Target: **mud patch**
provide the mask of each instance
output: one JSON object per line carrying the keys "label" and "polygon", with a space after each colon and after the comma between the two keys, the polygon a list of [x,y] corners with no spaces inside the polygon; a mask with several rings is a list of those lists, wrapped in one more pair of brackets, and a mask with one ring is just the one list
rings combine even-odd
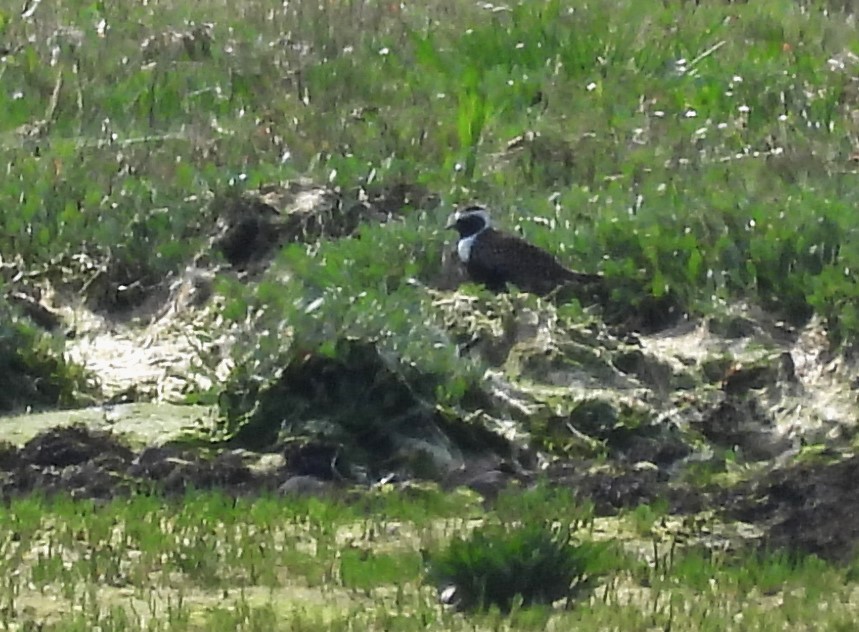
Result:
{"label": "mud patch", "polygon": [[[263,454],[240,449],[229,449],[214,453],[180,444],[147,447],[135,452],[121,436],[107,431],[90,429],[80,424],[50,429],[35,436],[20,448],[10,443],[0,441],[0,499],[7,503],[10,499],[36,493],[47,495],[63,494],[73,498],[107,500],[137,493],[179,495],[191,490],[218,490],[233,497],[273,493],[294,496],[321,496],[354,498],[353,491],[370,490],[372,481],[345,478],[336,468],[337,449],[325,442],[288,442],[279,451]],[[404,482],[403,476],[388,479]]]}
{"label": "mud patch", "polygon": [[[350,498],[353,492],[372,488],[371,481],[348,480],[336,470],[336,452],[329,443],[288,441],[278,452],[263,454],[240,449],[224,450],[214,455],[179,444],[149,447],[135,451],[119,436],[110,432],[74,425],[50,429],[32,438],[21,448],[0,441],[0,496],[4,501],[33,493],[66,494],[73,498],[92,498],[104,500],[140,493],[182,494],[189,490],[217,489],[230,495],[240,496],[273,493],[285,495],[321,495]],[[699,491],[670,485],[666,476],[655,468],[631,467],[610,470],[590,462],[558,465],[538,474],[515,461],[475,457],[443,483],[445,488],[469,487],[491,503],[501,490],[511,485],[524,489],[539,480],[573,489],[580,500],[592,502],[599,515],[612,515],[623,509],[667,498],[672,511],[683,513],[699,511],[704,501]],[[408,479],[399,475],[391,479],[408,485]]]}
{"label": "mud patch", "polygon": [[53,494],[62,493],[75,498],[108,499],[137,492],[183,493],[190,489],[220,489],[233,494],[261,493],[274,490],[295,474],[282,460],[269,467],[254,467],[261,456],[237,451],[226,451],[210,458],[199,451],[179,446],[150,447],[136,453],[118,436],[107,431],[91,430],[79,424],[51,429],[36,436],[19,449],[8,443],[0,444],[0,495],[4,499],[35,493]]}
{"label": "mud patch", "polygon": [[852,561],[857,551],[856,545],[859,540],[859,487],[856,483],[859,478],[859,456],[851,456],[835,463],[803,463],[770,472],[759,481],[736,490],[737,496],[727,501],[729,517],[760,525],[765,529],[762,544],[765,548],[817,555],[830,561],[845,563]]}
{"label": "mud patch", "polygon": [[20,454],[21,461],[40,467],[53,467],[62,468],[96,460],[103,461],[129,462],[133,456],[131,450],[117,441],[113,435],[103,432],[92,432],[83,426],[70,426],[52,429],[26,442]]}
{"label": "mud patch", "polygon": [[690,514],[702,511],[707,504],[708,495],[704,490],[670,481],[668,475],[654,466],[644,463],[636,465],[611,467],[590,461],[583,461],[578,463],[559,463],[549,468],[545,475],[550,484],[570,488],[579,501],[593,503],[596,514],[601,516],[614,515],[625,509],[631,509],[644,504],[651,505],[658,502],[667,502],[669,512],[676,514]]}
{"label": "mud patch", "polygon": [[122,473],[132,461],[133,452],[109,433],[93,432],[82,426],[51,429],[29,440],[17,454],[12,446],[6,445],[0,489],[4,498],[37,491],[48,493],[67,492],[73,497],[106,498],[129,491],[128,481],[123,479]]}

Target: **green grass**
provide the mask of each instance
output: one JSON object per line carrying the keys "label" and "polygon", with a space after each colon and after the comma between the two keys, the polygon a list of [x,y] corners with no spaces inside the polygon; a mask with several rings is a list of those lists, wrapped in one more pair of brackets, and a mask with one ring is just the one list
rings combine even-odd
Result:
{"label": "green grass", "polygon": [[[83,280],[99,274],[120,304],[123,286],[154,283],[201,248],[211,219],[206,202],[213,195],[303,174],[338,187],[347,198],[402,183],[422,185],[440,194],[445,204],[478,196],[499,206],[499,218],[579,267],[603,270],[620,288],[616,299],[631,309],[649,294],[675,293],[689,309],[706,309],[715,301],[746,297],[799,322],[816,310],[829,321],[836,339],[850,338],[859,325],[853,290],[859,254],[855,248],[854,115],[859,95],[845,53],[859,43],[843,15],[814,3],[757,2],[746,5],[618,1],[606,4],[547,0],[485,9],[456,0],[413,5],[368,2],[320,3],[203,2],[191,6],[169,1],[135,5],[68,1],[37,9],[31,21],[3,13],[0,32],[14,52],[3,61],[0,127],[6,172],[0,194],[0,251],[18,253],[26,267],[38,269],[64,260]],[[327,272],[308,272],[298,251],[290,259],[307,290],[322,283],[371,294],[362,310],[371,310],[376,293],[416,301],[403,277],[429,278],[437,264],[443,211],[407,214],[405,223],[368,231],[361,243],[325,243],[314,258]],[[382,248],[387,265],[365,266]],[[20,127],[41,122],[38,135],[25,135]],[[511,148],[510,140],[533,132]]]}
{"label": "green grass", "polygon": [[[0,42],[11,51],[0,60],[0,248],[4,289],[20,271],[83,290],[100,306],[133,307],[142,295],[129,289],[154,286],[205,248],[214,226],[217,197],[303,176],[339,190],[345,204],[407,184],[439,195],[441,208],[403,208],[401,221],[361,227],[360,237],[285,247],[268,275],[250,289],[222,281],[226,319],[241,322],[253,311],[262,334],[237,345],[237,358],[250,376],[273,375],[287,349],[336,353],[336,339],[373,338],[405,368],[446,376],[434,397],[443,404],[460,401],[479,370],[455,354],[445,318],[424,286],[438,273],[445,217],[454,203],[479,198],[495,206],[497,219],[575,267],[604,273],[613,287],[613,312],[631,314],[650,299],[671,295],[685,310],[703,314],[737,299],[757,303],[794,324],[819,314],[835,343],[852,343],[859,332],[856,163],[859,88],[848,52],[859,49],[857,30],[838,8],[807,2],[524,1],[494,8],[460,0],[405,4],[372,2],[152,1],[147,3],[59,1],[39,4],[29,18],[0,8]],[[377,500],[349,505],[196,495],[177,505],[144,496],[99,507],[68,501],[20,500],[0,513],[0,623],[44,620],[46,629],[394,629],[542,629],[548,617],[561,629],[782,629],[796,624],[850,630],[856,587],[832,567],[774,557],[714,561],[694,552],[674,556],[670,564],[617,569],[584,609],[483,614],[476,622],[442,610],[419,580],[417,551],[441,545],[471,528],[464,518],[481,516],[443,498]],[[61,377],[45,403],[69,405],[85,379],[74,368],[53,362],[59,351],[33,332],[9,326],[3,310],[0,355]],[[507,522],[568,510],[568,498],[502,502],[494,517]],[[661,512],[649,508],[632,517],[634,530],[649,531]],[[58,603],[75,615],[52,618]]]}
{"label": "green grass", "polygon": [[458,518],[440,503],[440,491],[408,502],[398,501],[390,514],[384,496],[372,496],[372,505],[263,497],[233,500],[218,494],[193,492],[181,499],[141,496],[101,503],[32,497],[15,501],[0,511],[0,577],[0,623],[33,629],[200,630],[370,630],[563,629],[639,629],[647,627],[687,630],[776,629],[797,625],[833,629],[846,624],[854,612],[857,586],[853,574],[813,558],[791,558],[781,554],[733,554],[675,540],[654,547],[656,563],[632,522],[602,520],[595,531],[588,509],[559,504],[554,514],[555,524],[571,526],[579,543],[577,564],[600,569],[591,594],[570,602],[524,608],[515,599],[511,612],[458,613],[439,604],[424,556],[437,560],[450,542],[480,541],[489,546],[495,535],[520,533],[522,525],[538,525],[548,511],[540,503],[545,491],[506,496],[507,507],[518,501],[523,512],[513,521],[504,512],[486,511],[460,496]]}
{"label": "green grass", "polygon": [[85,396],[95,394],[98,390],[91,374],[67,360],[62,355],[63,341],[40,330],[27,320],[18,316],[2,296],[0,296],[0,382],[5,386],[0,392],[0,413],[27,407],[31,409],[50,408],[69,408],[88,400]]}

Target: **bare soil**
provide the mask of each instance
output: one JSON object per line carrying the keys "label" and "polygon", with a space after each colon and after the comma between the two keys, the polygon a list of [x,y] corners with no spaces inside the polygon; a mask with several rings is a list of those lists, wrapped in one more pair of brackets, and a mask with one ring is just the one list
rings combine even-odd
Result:
{"label": "bare soil", "polygon": [[725,498],[726,516],[761,526],[766,534],[761,545],[769,549],[811,554],[836,562],[850,562],[856,554],[856,545],[859,540],[859,487],[856,483],[859,478],[859,456],[850,456],[842,460],[831,462],[804,463],[771,471],[758,481],[740,486]]}
{"label": "bare soil", "polygon": [[[39,434],[20,448],[8,443],[0,444],[0,494],[4,501],[34,493],[106,500],[135,493],[182,494],[189,490],[219,490],[229,495],[241,496],[273,493],[303,495],[330,494],[344,499],[359,496],[368,487],[324,477],[312,457],[325,447],[309,445],[297,451],[295,444],[283,447],[279,452],[266,455],[231,449],[208,457],[197,449],[178,446],[149,447],[136,452],[113,433],[76,426],[54,428]],[[835,562],[852,560],[859,534],[859,488],[854,484],[859,474],[859,456],[841,461],[810,463],[774,470],[754,483],[743,483],[729,490],[707,490],[671,482],[657,470],[629,468],[625,471],[594,469],[589,462],[569,463],[551,469],[543,475],[521,470],[515,474],[488,463],[476,463],[467,478],[449,481],[449,485],[464,485],[476,490],[491,502],[499,491],[516,480],[525,483],[547,479],[551,484],[572,488],[579,500],[593,502],[597,515],[611,515],[640,504],[667,499],[671,513],[696,513],[710,506],[725,507],[722,518],[754,523],[764,534],[756,546],[795,553],[811,553]]]}

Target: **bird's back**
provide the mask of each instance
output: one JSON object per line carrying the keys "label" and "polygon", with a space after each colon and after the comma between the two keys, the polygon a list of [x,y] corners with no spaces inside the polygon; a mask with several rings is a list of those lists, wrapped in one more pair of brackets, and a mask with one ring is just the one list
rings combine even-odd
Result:
{"label": "bird's back", "polygon": [[512,284],[524,291],[540,295],[545,295],[566,284],[585,284],[598,282],[602,278],[598,275],[579,273],[566,268],[551,254],[517,236],[488,228],[474,243],[468,264],[469,272],[475,279],[485,283],[492,289],[502,289],[505,284]]}

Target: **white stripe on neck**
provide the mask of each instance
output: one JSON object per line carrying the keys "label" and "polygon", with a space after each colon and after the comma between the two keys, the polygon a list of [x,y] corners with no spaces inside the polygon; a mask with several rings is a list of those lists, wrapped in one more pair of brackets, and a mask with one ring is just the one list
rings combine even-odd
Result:
{"label": "white stripe on neck", "polygon": [[468,263],[471,251],[475,241],[480,234],[485,231],[487,227],[485,226],[478,232],[468,237],[462,238],[458,241],[457,247],[457,251],[459,258],[462,263]]}

